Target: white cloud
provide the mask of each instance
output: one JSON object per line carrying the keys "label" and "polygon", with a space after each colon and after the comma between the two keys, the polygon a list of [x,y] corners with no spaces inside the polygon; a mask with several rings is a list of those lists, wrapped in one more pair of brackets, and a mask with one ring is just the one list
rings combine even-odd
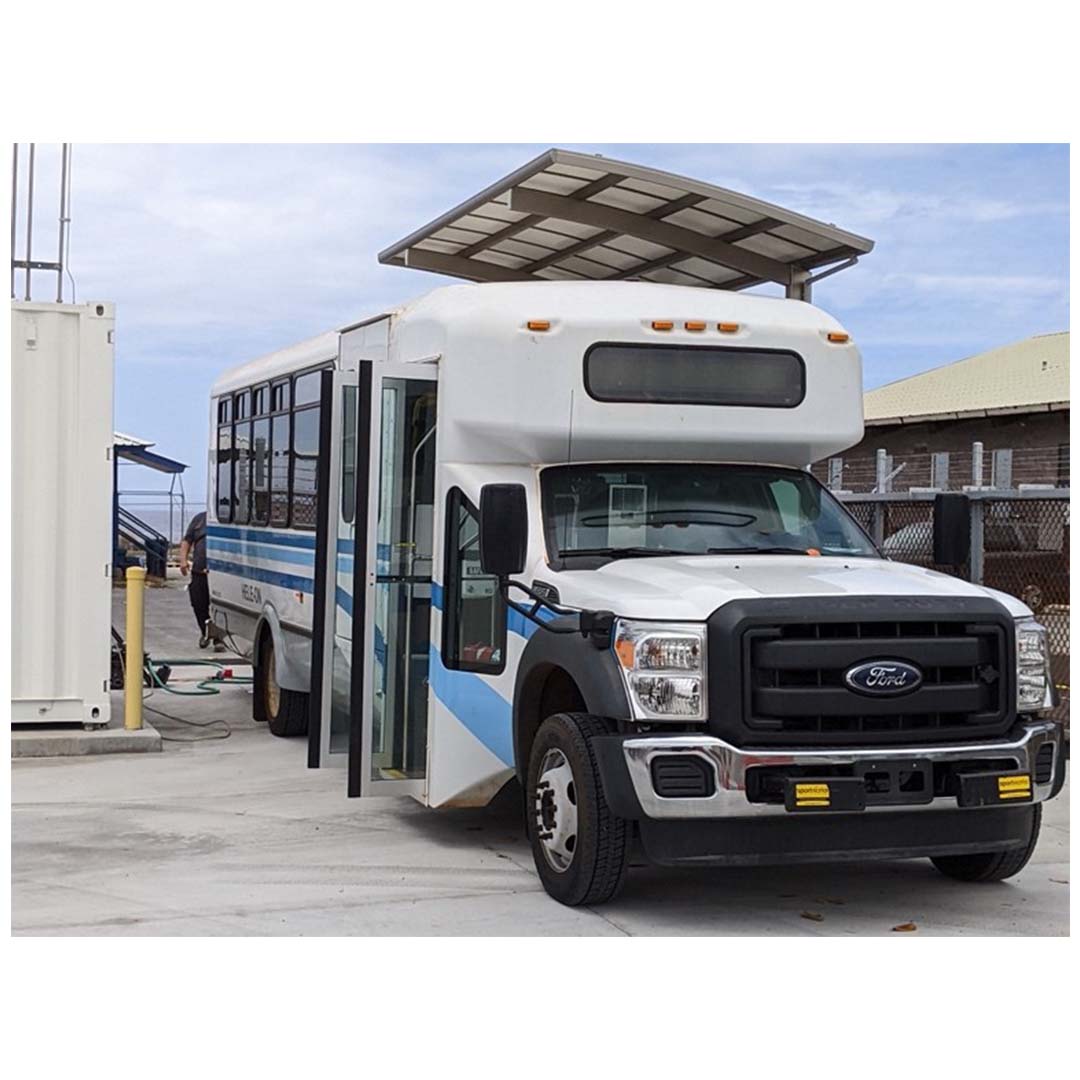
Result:
{"label": "white cloud", "polygon": [[961,293],[971,296],[984,296],[988,294],[1024,294],[1032,296],[1063,296],[1067,288],[1061,279],[1044,276],[997,274],[959,274],[898,273],[884,275],[882,283],[885,288],[897,286],[950,294]]}

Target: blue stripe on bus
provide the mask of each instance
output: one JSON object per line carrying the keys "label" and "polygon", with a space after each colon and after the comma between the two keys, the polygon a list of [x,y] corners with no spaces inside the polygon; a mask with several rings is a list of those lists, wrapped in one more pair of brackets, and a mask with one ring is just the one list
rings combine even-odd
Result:
{"label": "blue stripe on bus", "polygon": [[[383,635],[378,626],[375,626],[375,643],[374,650],[376,659],[385,669],[386,661],[386,644]],[[351,619],[353,615],[353,597],[339,586],[336,590],[336,603]]]}
{"label": "blue stripe on bus", "polygon": [[[507,627],[508,631],[528,639],[538,630],[537,625],[525,617],[520,607],[515,604],[509,604],[507,612]],[[432,581],[432,606],[442,611],[444,607],[444,590],[441,584]],[[558,617],[557,614],[545,608],[541,608],[537,615],[541,622],[548,622]]]}
{"label": "blue stripe on bus", "polygon": [[244,541],[234,541],[212,538],[208,542],[208,549],[211,553],[220,552],[295,564],[310,567],[314,564],[315,553],[309,550],[305,551],[291,550],[273,545]]}
{"label": "blue stripe on bus", "polygon": [[[316,538],[312,532],[277,532],[264,528],[247,528],[234,526],[210,525],[206,531],[208,538],[216,538],[250,543],[299,548],[312,551],[316,550]],[[354,554],[355,540],[348,538],[338,538],[336,550],[340,553],[350,555]],[[381,543],[376,545],[378,557],[389,559],[392,545]]]}
{"label": "blue stripe on bus", "polygon": [[209,558],[207,567],[211,570],[274,585],[294,591],[313,594],[315,581],[311,578],[288,574],[262,568]]}
{"label": "blue stripe on bus", "polygon": [[287,532],[277,532],[263,528],[247,528],[217,525],[207,526],[207,536],[235,540],[314,550],[316,546],[316,540],[313,533]]}
{"label": "blue stripe on bus", "polygon": [[430,649],[429,672],[430,688],[435,695],[456,718],[469,731],[507,767],[514,765],[511,715],[512,705],[488,684],[475,674],[448,670],[443,665],[437,649],[433,645]]}

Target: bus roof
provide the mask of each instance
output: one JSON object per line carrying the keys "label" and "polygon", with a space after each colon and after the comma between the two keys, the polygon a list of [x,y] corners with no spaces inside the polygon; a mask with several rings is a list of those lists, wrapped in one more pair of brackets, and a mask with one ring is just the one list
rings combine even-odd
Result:
{"label": "bus roof", "polygon": [[213,396],[232,390],[246,387],[309,367],[319,366],[337,358],[338,354],[339,332],[335,330],[323,333],[314,337],[269,353],[228,369],[214,383],[211,392]]}

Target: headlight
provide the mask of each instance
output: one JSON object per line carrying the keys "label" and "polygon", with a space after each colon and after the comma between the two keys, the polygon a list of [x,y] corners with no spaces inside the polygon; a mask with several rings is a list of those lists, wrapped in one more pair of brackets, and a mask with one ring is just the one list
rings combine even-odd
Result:
{"label": "headlight", "polygon": [[661,721],[701,721],[705,719],[706,675],[705,652],[705,626],[697,624],[639,622],[617,620],[613,645],[630,699],[635,719]]}
{"label": "headlight", "polygon": [[1032,618],[1021,618],[1016,621],[1017,687],[1017,709],[1022,712],[1043,711],[1053,707],[1054,699],[1046,628]]}

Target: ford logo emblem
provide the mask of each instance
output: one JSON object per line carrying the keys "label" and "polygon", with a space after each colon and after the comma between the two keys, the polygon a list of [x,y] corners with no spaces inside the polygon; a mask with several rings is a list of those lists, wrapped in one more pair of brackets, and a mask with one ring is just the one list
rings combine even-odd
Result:
{"label": "ford logo emblem", "polygon": [[923,674],[919,668],[905,661],[886,659],[879,659],[858,664],[848,669],[844,676],[845,682],[849,688],[859,693],[872,696],[893,696],[911,693],[923,683]]}

